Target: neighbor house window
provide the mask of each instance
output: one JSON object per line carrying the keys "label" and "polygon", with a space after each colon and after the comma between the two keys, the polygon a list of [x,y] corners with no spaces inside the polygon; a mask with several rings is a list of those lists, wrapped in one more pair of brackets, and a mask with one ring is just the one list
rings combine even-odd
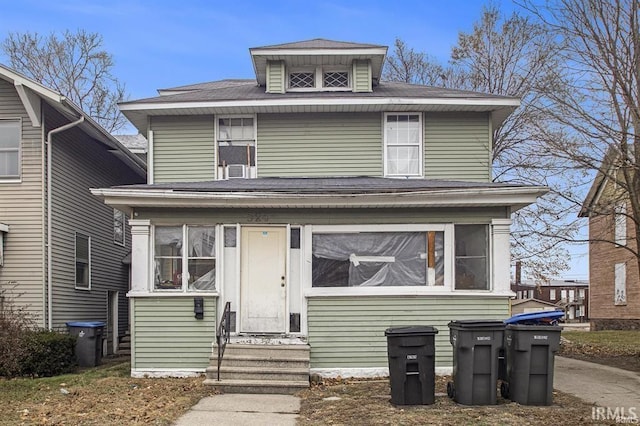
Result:
{"label": "neighbor house window", "polygon": [[159,290],[200,291],[215,291],[216,260],[215,241],[215,226],[188,226],[155,226],[154,231],[154,289]]}
{"label": "neighbor house window", "polygon": [[554,289],[550,289],[549,298],[551,301],[555,301],[556,299],[556,290]]}
{"label": "neighbor house window", "polygon": [[445,265],[444,254],[444,231],[429,231],[427,232],[371,232],[349,233],[315,233],[312,238],[312,287],[370,287],[393,286],[443,286]]}
{"label": "neighbor house window", "polygon": [[10,120],[0,119],[0,179],[5,178],[20,178],[20,150],[21,128],[21,124],[20,120]]}
{"label": "neighbor house window", "polygon": [[627,236],[626,227],[626,223],[627,219],[626,214],[626,202],[620,202],[615,204],[614,211],[615,223],[614,234],[615,244],[622,246],[626,245]]}
{"label": "neighbor house window", "polygon": [[385,114],[384,119],[385,175],[390,176],[422,176],[422,125],[421,114]]}
{"label": "neighbor house window", "polygon": [[618,263],[614,265],[614,305],[619,306],[623,306],[627,304],[626,287],[626,263]]}
{"label": "neighbor house window", "polygon": [[217,128],[217,153],[219,177],[224,178],[246,178],[255,176],[254,172],[256,161],[254,119],[253,117],[228,117],[218,119]]}
{"label": "neighbor house window", "polygon": [[455,289],[489,290],[488,246],[489,248],[488,225],[455,225]]}
{"label": "neighbor house window", "polygon": [[76,233],[75,238],[75,288],[80,289],[89,290],[91,287],[91,244],[90,237],[82,234]]}
{"label": "neighbor house window", "polygon": [[121,211],[115,208],[113,212],[114,214],[114,243],[124,246],[125,244],[125,231],[126,221],[125,214]]}

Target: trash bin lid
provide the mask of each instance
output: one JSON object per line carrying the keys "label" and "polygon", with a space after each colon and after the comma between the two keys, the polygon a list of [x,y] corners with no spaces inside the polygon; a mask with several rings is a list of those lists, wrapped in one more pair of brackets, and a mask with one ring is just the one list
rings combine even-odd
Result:
{"label": "trash bin lid", "polygon": [[518,314],[511,317],[503,321],[506,324],[523,324],[554,325],[558,320],[564,316],[564,311],[541,311],[539,312],[535,312]]}
{"label": "trash bin lid", "polygon": [[478,329],[485,330],[489,329],[502,330],[504,329],[505,325],[504,321],[500,320],[455,320],[448,323],[448,328],[459,329]]}
{"label": "trash bin lid", "polygon": [[434,327],[430,326],[406,326],[408,327],[403,327],[389,328],[385,330],[385,336],[396,336],[419,335],[428,335],[437,334],[438,330]]}
{"label": "trash bin lid", "polygon": [[96,328],[103,327],[107,324],[106,323],[101,321],[78,321],[74,322],[68,322],[65,324],[69,327],[77,327]]}
{"label": "trash bin lid", "polygon": [[548,332],[552,332],[561,331],[564,327],[553,324],[539,324],[535,325],[525,324],[507,324],[506,327],[507,330],[537,331]]}

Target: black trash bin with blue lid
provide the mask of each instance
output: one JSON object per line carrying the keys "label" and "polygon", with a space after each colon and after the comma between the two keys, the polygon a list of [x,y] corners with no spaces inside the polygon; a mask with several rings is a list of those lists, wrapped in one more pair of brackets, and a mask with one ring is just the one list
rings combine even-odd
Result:
{"label": "black trash bin with blue lid", "polygon": [[556,325],[558,320],[564,316],[564,311],[547,311],[515,315],[506,320],[505,340],[506,360],[506,374],[501,387],[502,396],[523,405],[551,405],[553,396],[553,382],[555,358],[555,353],[559,348],[562,327]]}
{"label": "black trash bin with blue lid", "polygon": [[410,326],[408,327],[390,328],[386,330],[389,371],[391,390],[391,402],[396,405],[427,405],[435,403],[435,335],[439,332],[436,328],[429,326]]}
{"label": "black trash bin with blue lid", "polygon": [[102,353],[102,341],[103,331],[106,323],[101,321],[77,321],[66,323],[69,332],[72,336],[76,337],[75,354],[77,362],[80,367],[95,367],[101,363]]}

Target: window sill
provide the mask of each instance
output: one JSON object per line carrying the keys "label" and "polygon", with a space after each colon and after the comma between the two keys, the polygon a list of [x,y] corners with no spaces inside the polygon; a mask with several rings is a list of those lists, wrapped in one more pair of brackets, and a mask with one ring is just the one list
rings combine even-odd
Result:
{"label": "window sill", "polygon": [[21,178],[0,178],[0,184],[11,184],[22,183],[22,182]]}
{"label": "window sill", "polygon": [[91,291],[91,287],[74,287],[75,290],[82,291]]}
{"label": "window sill", "polygon": [[513,297],[512,291],[504,292],[499,292],[488,290],[452,290],[448,288],[439,288],[431,286],[429,287],[369,287],[319,288],[309,289],[304,292],[305,298],[324,297],[366,296],[457,296],[490,297]]}
{"label": "window sill", "polygon": [[127,297],[137,298],[144,297],[218,297],[219,295],[218,291],[212,292],[187,292],[167,291],[145,292],[138,292],[130,291],[127,293]]}

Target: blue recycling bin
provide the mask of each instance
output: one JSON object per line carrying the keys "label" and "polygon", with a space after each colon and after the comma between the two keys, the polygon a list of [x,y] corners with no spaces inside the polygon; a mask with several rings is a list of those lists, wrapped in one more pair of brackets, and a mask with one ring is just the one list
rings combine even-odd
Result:
{"label": "blue recycling bin", "polygon": [[107,323],[100,321],[78,321],[76,322],[67,322],[66,324],[70,334],[76,338],[75,353],[77,362],[80,367],[93,367],[100,365],[102,356],[102,339],[104,328]]}

